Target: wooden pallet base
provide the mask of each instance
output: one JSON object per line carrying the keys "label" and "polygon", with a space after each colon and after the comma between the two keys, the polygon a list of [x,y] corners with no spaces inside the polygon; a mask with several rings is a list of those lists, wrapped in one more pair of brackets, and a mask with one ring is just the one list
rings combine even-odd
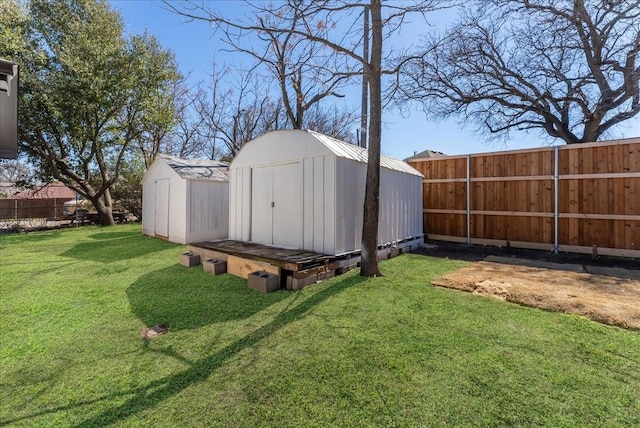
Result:
{"label": "wooden pallet base", "polygon": [[[248,243],[240,243],[236,241],[219,241],[221,242],[200,243],[189,245],[189,251],[193,254],[198,254],[204,260],[213,258],[227,262],[227,272],[233,275],[247,279],[250,274],[257,271],[264,271],[277,276],[281,288],[292,290],[298,290],[329,278],[343,274],[360,266],[361,259],[360,252],[337,256],[329,256],[321,254],[274,248]],[[385,260],[407,252],[422,245],[424,241],[422,237],[418,237],[399,242],[392,246],[385,247],[378,250],[378,260]],[[247,252],[242,252],[243,247]]]}

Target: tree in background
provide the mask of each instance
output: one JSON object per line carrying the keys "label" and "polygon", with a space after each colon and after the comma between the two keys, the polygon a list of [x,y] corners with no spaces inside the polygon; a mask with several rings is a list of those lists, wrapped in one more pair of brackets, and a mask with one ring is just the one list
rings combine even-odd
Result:
{"label": "tree in background", "polygon": [[[287,32],[271,28],[268,23],[273,15],[261,14],[262,23],[260,31],[247,30],[240,26],[232,24],[221,24],[225,27],[222,32],[224,40],[231,46],[232,50],[249,55],[257,61],[255,68],[264,67],[277,84],[289,127],[296,129],[308,128],[321,132],[309,125],[316,124],[306,121],[306,113],[312,109],[316,112],[315,123],[319,118],[318,113],[319,103],[327,98],[340,98],[345,97],[340,92],[348,84],[351,77],[360,74],[345,57],[339,55],[334,51],[315,44],[295,33],[295,31],[305,31],[305,15],[302,8],[298,13],[293,13],[286,23],[289,27]],[[261,43],[251,44],[246,43],[246,36],[254,33]]]}
{"label": "tree in background", "polygon": [[98,212],[103,225],[113,225],[111,187],[117,182],[126,158],[147,132],[173,128],[174,107],[165,102],[179,79],[173,55],[161,47],[155,38],[146,34],[124,39],[121,17],[103,0],[73,0],[57,1],[33,0],[28,3],[29,19],[25,34],[25,44],[9,55],[21,63],[21,86],[19,120],[20,147],[45,178],[55,178],[91,201]]}
{"label": "tree in background", "polygon": [[[272,130],[292,128],[282,98],[278,97],[279,91],[273,89],[274,81],[269,75],[263,76],[255,70],[244,71],[224,66],[220,67],[214,63],[208,83],[201,82],[196,90],[188,92],[180,103],[186,107],[178,113],[178,127],[171,139],[174,143],[170,152],[182,157],[205,157],[211,159],[231,160],[248,141]],[[319,103],[315,103],[306,110],[305,122],[307,127],[347,141],[353,140],[350,130],[356,118],[353,113],[337,107],[326,109],[321,108]],[[188,151],[178,153],[176,148],[184,148],[187,141],[191,142]]]}
{"label": "tree in background", "polygon": [[26,37],[26,33],[29,19],[26,10],[21,2],[15,1],[2,1],[0,4],[0,57],[6,59],[15,61],[15,57],[18,52],[26,48],[27,44]]}
{"label": "tree in background", "polygon": [[142,190],[141,181],[147,169],[145,165],[143,157],[138,153],[128,154],[122,165],[118,179],[111,189],[111,194],[114,200],[118,201],[119,205],[135,216],[138,220],[142,220]]}
{"label": "tree in background", "polygon": [[204,140],[211,143],[210,149],[212,154],[216,151],[226,159],[233,159],[246,142],[269,131],[282,128],[283,117],[281,105],[270,97],[269,81],[254,73],[239,71],[232,73],[225,67],[219,69],[214,63],[210,82],[202,85],[200,93],[195,103],[196,115],[201,120],[200,133],[204,136]]}
{"label": "tree in background", "polygon": [[331,136],[339,140],[353,144],[357,143],[354,134],[352,130],[354,126],[360,118],[358,112],[341,108],[337,106],[323,108],[316,104],[308,109],[305,115],[305,128],[310,129],[323,134]]}
{"label": "tree in background", "polygon": [[640,0],[484,0],[464,7],[460,20],[443,35],[432,37],[425,41],[422,55],[407,66],[402,81],[402,99],[421,102],[430,116],[443,118],[458,114],[464,122],[473,122],[490,134],[506,136],[510,130],[538,130],[569,144],[596,141],[618,124],[640,113],[640,75]]}

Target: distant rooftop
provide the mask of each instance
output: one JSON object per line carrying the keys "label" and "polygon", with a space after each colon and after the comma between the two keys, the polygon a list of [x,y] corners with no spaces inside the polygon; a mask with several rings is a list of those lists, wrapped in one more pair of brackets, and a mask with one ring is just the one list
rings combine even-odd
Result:
{"label": "distant rooftop", "polygon": [[76,192],[59,182],[56,182],[36,187],[33,189],[24,190],[8,196],[8,199],[64,199],[66,200],[75,198]]}
{"label": "distant rooftop", "polygon": [[442,157],[446,157],[447,155],[441,152],[430,150],[425,150],[423,151],[418,153],[414,153],[414,155],[405,159],[405,162],[411,160],[418,159],[433,158]]}

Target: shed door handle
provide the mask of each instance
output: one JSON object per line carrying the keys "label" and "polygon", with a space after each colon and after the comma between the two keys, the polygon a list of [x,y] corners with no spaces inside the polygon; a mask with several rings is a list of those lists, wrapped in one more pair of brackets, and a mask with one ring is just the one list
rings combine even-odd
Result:
{"label": "shed door handle", "polygon": [[275,207],[275,201],[274,203],[272,200],[271,205],[272,208]]}

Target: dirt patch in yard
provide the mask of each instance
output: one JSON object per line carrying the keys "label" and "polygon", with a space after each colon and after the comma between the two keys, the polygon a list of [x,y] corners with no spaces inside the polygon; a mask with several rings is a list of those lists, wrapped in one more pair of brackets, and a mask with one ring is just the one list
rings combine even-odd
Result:
{"label": "dirt patch in yard", "polygon": [[600,274],[584,272],[589,268],[581,265],[557,265],[545,266],[545,262],[511,258],[504,258],[490,256],[484,261],[480,261],[433,281],[434,285],[497,297],[511,302],[550,310],[583,315],[593,320],[632,329],[640,329],[640,272],[621,268],[602,268],[596,269]]}

